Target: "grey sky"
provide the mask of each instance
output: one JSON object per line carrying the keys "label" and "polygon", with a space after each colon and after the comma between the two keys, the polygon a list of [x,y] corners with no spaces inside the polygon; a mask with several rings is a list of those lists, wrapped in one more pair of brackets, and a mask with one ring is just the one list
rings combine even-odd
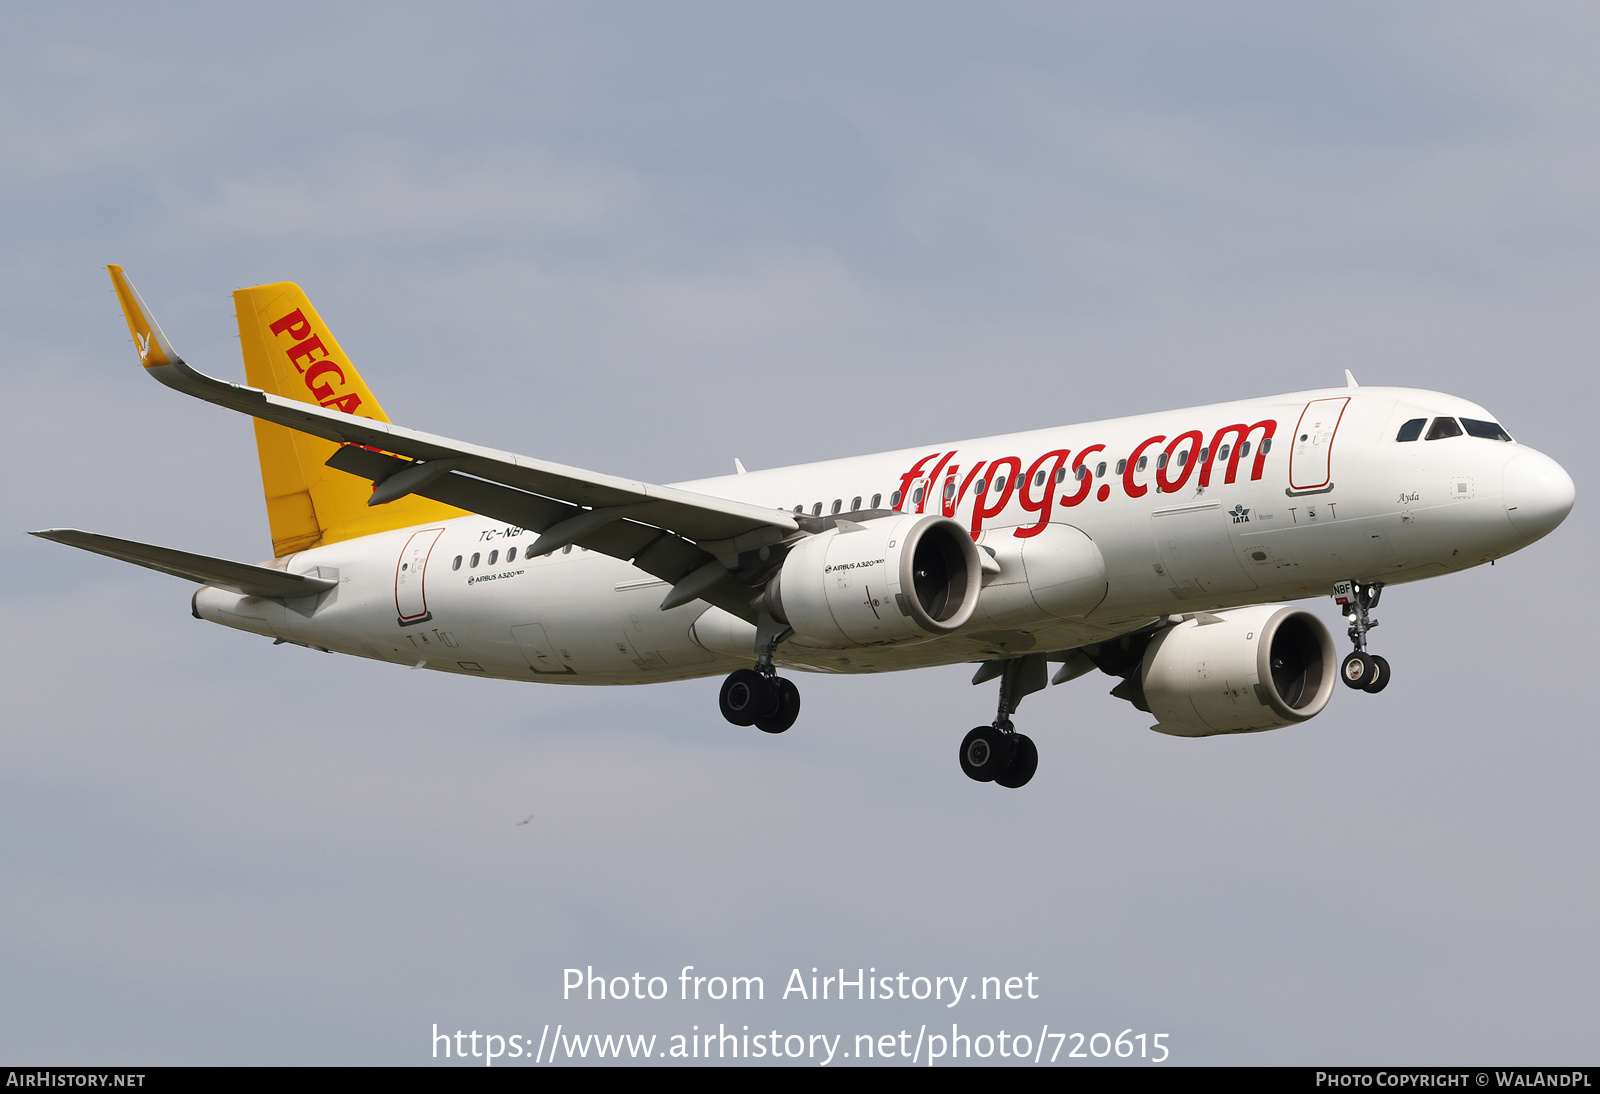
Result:
{"label": "grey sky", "polygon": [[[422,1062],[431,1025],[536,1035],[541,1024],[664,1034],[720,1022],[854,1034],[951,1019],[926,1008],[560,1004],[561,968],[674,975],[682,965],[766,976],[770,1001],[793,966],[968,975],[1039,973],[1044,1000],[953,1015],[975,1026],[1165,1032],[1184,1063],[1593,1062],[1600,1027],[1595,726],[1585,621],[1595,617],[1588,476],[1600,268],[1600,76],[1593,65],[1600,15],[1587,5],[971,5],[573,5],[374,8],[292,4],[230,12],[184,5],[12,9],[0,16],[0,419],[11,455],[0,549],[6,712],[0,742],[0,1058],[14,1062]],[[24,529],[70,525],[255,561],[270,553],[250,429],[235,416],[178,397],[141,377],[102,266],[124,264],[184,356],[208,371],[241,376],[229,290],[285,278],[303,284],[397,422],[584,466],[661,482],[804,460],[1336,384],[1347,366],[1364,382],[1438,388],[1478,401],[1573,473],[1581,499],[1561,530],[1497,566],[1389,592],[1374,641],[1397,673],[1381,697],[1341,691],[1325,714],[1298,730],[1195,741],[1161,738],[1096,675],[1028,699],[1019,719],[1040,745],[1040,774],[1020,793],[967,783],[954,761],[961,733],[993,715],[993,693],[959,668],[863,679],[800,678],[806,705],[797,728],[774,740],[721,722],[712,681],[603,691],[465,680],[280,646],[189,619],[186,584],[23,536]]]}

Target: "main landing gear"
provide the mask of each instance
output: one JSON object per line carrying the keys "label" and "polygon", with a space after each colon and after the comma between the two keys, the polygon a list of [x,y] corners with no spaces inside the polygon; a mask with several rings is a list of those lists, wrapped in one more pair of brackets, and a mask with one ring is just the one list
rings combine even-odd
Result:
{"label": "main landing gear", "polygon": [[729,675],[724,682],[719,698],[720,711],[730,723],[742,726],[752,725],[767,733],[782,733],[794,724],[800,709],[799,689],[789,679],[776,676],[769,667],[767,676],[758,669],[739,669]]}
{"label": "main landing gear", "polygon": [[959,761],[963,773],[975,781],[990,782],[1009,788],[1020,788],[1031,780],[1038,766],[1038,752],[1032,738],[1016,732],[1010,717],[1025,696],[1046,686],[1047,662],[1044,654],[1033,654],[1000,662],[988,662],[980,669],[974,682],[979,683],[998,675],[1001,680],[997,717],[991,725],[976,727],[965,736],[960,747]]}
{"label": "main landing gear", "polygon": [[1366,652],[1367,633],[1379,623],[1368,615],[1378,604],[1383,586],[1380,582],[1365,583],[1350,581],[1336,584],[1334,596],[1350,622],[1348,633],[1355,649],[1341,664],[1340,675],[1347,686],[1374,694],[1382,691],[1391,680],[1391,670],[1386,658]]}
{"label": "main landing gear", "polygon": [[782,733],[793,725],[799,714],[801,702],[798,689],[792,681],[777,676],[773,663],[773,649],[792,631],[763,612],[758,623],[756,646],[759,652],[755,668],[736,670],[725,679],[719,695],[719,707],[726,720],[735,725],[755,727],[767,733]]}

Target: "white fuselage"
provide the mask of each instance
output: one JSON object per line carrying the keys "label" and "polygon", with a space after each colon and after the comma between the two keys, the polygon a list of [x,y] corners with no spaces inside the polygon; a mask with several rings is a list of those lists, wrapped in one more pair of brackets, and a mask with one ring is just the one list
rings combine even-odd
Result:
{"label": "white fuselage", "polygon": [[[955,633],[914,643],[841,648],[791,639],[777,648],[778,663],[813,671],[874,672],[1068,649],[1133,631],[1167,614],[1328,595],[1337,580],[1405,582],[1478,565],[1519,549],[1553,529],[1571,504],[1571,482],[1552,460],[1517,443],[1468,435],[1397,442],[1402,423],[1441,416],[1493,421],[1485,409],[1452,396],[1408,389],[1350,388],[1308,392],[924,447],[677,484],[699,493],[823,516],[873,508],[948,514],[970,530],[994,561],[972,620]],[[205,588],[195,597],[195,614],[227,625],[333,651],[466,674],[573,684],[644,683],[718,674],[752,663],[754,628],[702,600],[660,612],[668,585],[620,560],[574,547],[538,559],[524,557],[537,535],[477,515],[318,547],[274,563],[293,572],[338,579],[337,587],[319,596],[282,602]],[[1058,549],[1092,559],[1091,571],[1059,615],[1043,609],[1028,586]]]}

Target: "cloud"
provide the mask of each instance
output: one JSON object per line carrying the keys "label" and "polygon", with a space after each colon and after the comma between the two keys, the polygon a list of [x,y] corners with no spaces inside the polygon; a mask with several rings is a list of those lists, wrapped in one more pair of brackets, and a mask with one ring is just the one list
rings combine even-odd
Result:
{"label": "cloud", "polygon": [[382,233],[431,234],[493,228],[574,229],[592,225],[631,196],[631,183],[622,175],[565,166],[525,152],[476,165],[421,169],[384,155],[349,157],[343,162],[251,179],[222,181],[212,199],[194,214],[201,223],[259,235],[363,236]]}

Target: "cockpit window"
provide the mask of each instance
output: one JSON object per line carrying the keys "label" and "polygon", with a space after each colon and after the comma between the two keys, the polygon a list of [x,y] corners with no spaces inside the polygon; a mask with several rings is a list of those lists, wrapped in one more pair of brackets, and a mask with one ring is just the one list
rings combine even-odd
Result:
{"label": "cockpit window", "polygon": [[1425,418],[1410,419],[1401,426],[1395,438],[1397,442],[1410,442],[1418,439],[1426,422]]}
{"label": "cockpit window", "polygon": [[1454,418],[1446,417],[1435,418],[1425,438],[1429,441],[1453,437],[1462,435],[1462,430]]}
{"label": "cockpit window", "polygon": [[1491,421],[1486,421],[1463,418],[1461,423],[1468,435],[1479,438],[1509,442],[1513,439],[1499,424]]}

